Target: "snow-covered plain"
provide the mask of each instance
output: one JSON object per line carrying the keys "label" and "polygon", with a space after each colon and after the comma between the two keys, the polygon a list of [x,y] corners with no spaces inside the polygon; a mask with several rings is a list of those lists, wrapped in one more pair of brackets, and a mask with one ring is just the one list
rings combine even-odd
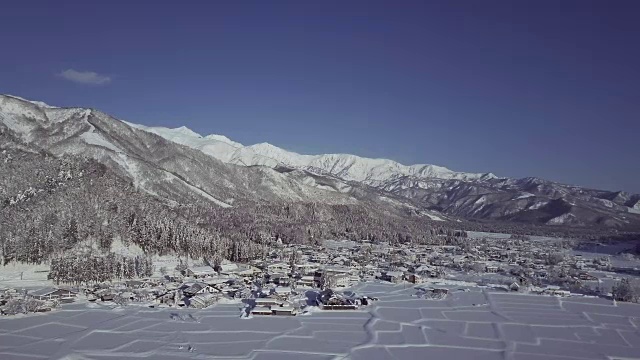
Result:
{"label": "snow-covered plain", "polygon": [[429,300],[415,296],[420,291],[406,285],[369,283],[356,286],[354,292],[379,297],[375,305],[358,311],[314,311],[305,316],[287,317],[268,316],[243,319],[239,317],[241,304],[219,304],[203,310],[175,309],[151,309],[143,307],[108,308],[98,304],[69,304],[51,313],[0,319],[0,359],[113,359],[136,358],[171,359],[190,358],[233,359],[386,359],[589,359],[640,358],[640,305],[619,303],[615,305],[606,300],[593,298],[562,298],[494,292],[473,288],[464,291],[455,287],[445,300]]}

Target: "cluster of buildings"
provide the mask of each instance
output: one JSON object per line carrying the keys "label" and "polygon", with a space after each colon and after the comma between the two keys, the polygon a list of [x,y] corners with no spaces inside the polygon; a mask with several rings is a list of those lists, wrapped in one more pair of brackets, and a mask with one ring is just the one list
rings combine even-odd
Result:
{"label": "cluster of buildings", "polygon": [[0,289],[0,314],[5,315],[14,315],[19,313],[40,312],[46,312],[50,311],[61,303],[66,303],[73,302],[78,293],[70,289],[54,288],[43,288],[28,292],[25,290],[19,291],[13,288],[7,289]]}
{"label": "cluster of buildings", "polygon": [[[13,296],[28,297],[42,301],[71,302],[81,295],[89,301],[110,302],[121,304],[132,302],[144,303],[152,307],[181,307],[204,308],[221,301],[233,300],[247,304],[246,315],[295,315],[309,306],[316,306],[324,310],[353,309],[368,305],[371,299],[347,296],[339,290],[360,282],[379,280],[395,283],[407,282],[417,284],[436,278],[442,278],[449,274],[474,274],[480,277],[490,274],[497,274],[514,280],[508,288],[515,291],[535,285],[543,294],[566,295],[568,286],[575,287],[587,282],[599,282],[592,272],[611,270],[609,258],[584,258],[579,255],[568,255],[564,244],[560,242],[540,242],[517,239],[468,239],[462,246],[404,244],[394,246],[382,243],[335,241],[329,246],[281,245],[275,248],[262,259],[245,264],[224,263],[215,269],[210,266],[188,266],[172,274],[156,278],[97,284],[80,288],[45,288],[19,294],[6,290],[0,300],[0,307]],[[446,289],[431,289],[430,297],[446,297]]]}

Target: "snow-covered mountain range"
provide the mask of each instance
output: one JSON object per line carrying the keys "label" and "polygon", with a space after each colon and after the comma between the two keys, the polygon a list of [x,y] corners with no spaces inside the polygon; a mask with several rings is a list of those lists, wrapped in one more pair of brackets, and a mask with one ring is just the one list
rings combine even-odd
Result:
{"label": "snow-covered mountain range", "polygon": [[148,193],[175,203],[207,202],[218,206],[227,207],[249,202],[297,201],[336,204],[358,204],[421,216],[431,220],[463,218],[483,219],[554,225],[629,227],[640,226],[640,195],[588,189],[534,178],[514,179],[497,177],[490,173],[472,173],[458,172],[434,165],[404,165],[388,159],[372,159],[346,154],[302,155],[282,149],[267,143],[246,146],[221,135],[202,136],[185,127],[175,128],[149,127],[119,120],[97,110],[81,108],[61,108],[8,95],[0,95],[0,132],[7,132],[25,143],[58,156],[77,155],[91,157],[108,166]]}
{"label": "snow-covered mountain range", "polygon": [[456,172],[440,166],[432,165],[413,165],[407,166],[391,160],[365,158],[348,154],[303,155],[288,151],[267,143],[245,146],[222,135],[212,135],[202,136],[183,126],[175,129],[160,127],[150,127],[129,123],[133,127],[157,134],[167,139],[192,148],[197,149],[224,162],[239,165],[252,166],[259,165],[272,167],[283,166],[307,170],[321,174],[332,175],[350,181],[356,181],[376,186],[391,180],[407,176],[419,179],[440,179],[470,181],[481,179],[492,179],[497,177],[490,173],[483,174],[475,173]]}

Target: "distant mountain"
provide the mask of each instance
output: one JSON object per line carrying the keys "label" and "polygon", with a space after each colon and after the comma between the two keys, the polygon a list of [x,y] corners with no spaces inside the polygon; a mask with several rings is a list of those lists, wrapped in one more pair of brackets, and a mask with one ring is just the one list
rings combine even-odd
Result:
{"label": "distant mountain", "polygon": [[58,156],[77,155],[91,157],[131,180],[135,186],[170,203],[211,203],[221,207],[283,201],[314,202],[328,204],[357,204],[398,214],[412,214],[435,220],[444,220],[460,218],[508,221],[534,224],[634,228],[640,227],[640,195],[587,189],[534,178],[515,179],[498,177],[490,173],[472,173],[458,172],[434,165],[403,165],[388,159],[371,159],[345,154],[302,155],[282,149],[267,143],[245,146],[222,135],[202,136],[185,127],[175,128],[149,127],[121,121],[97,110],[80,108],[59,108],[6,95],[0,95],[0,126],[31,146],[48,151]]}
{"label": "distant mountain", "polygon": [[[0,95],[0,130],[18,139],[34,149],[42,150],[57,156],[75,155],[92,158],[107,166],[117,174],[129,179],[134,186],[171,204],[211,204],[222,207],[227,207],[277,202],[315,202],[325,204],[366,205],[397,213],[404,213],[413,206],[406,200],[362,184],[348,184],[339,178],[318,175],[303,171],[289,171],[263,166],[240,166],[223,162],[197,149],[176,143],[183,136],[198,137],[185,128],[160,135],[137,128],[97,110],[82,108],[59,108],[6,95]],[[223,137],[209,137],[210,142],[218,140]],[[204,146],[203,150],[212,151],[210,146]]]}
{"label": "distant mountain", "polygon": [[260,165],[272,167],[283,166],[302,169],[323,174],[339,177],[348,181],[356,181],[375,186],[403,176],[408,176],[423,179],[437,178],[442,179],[453,179],[467,181],[496,178],[492,173],[485,174],[456,172],[440,166],[432,165],[415,165],[407,166],[391,160],[383,159],[372,159],[346,154],[303,155],[288,151],[267,143],[263,143],[247,146],[233,141],[222,135],[214,135],[202,136],[185,127],[173,129],[158,127],[149,127],[133,124],[129,125],[157,134],[167,139],[199,150],[224,162],[248,166]]}
{"label": "distant mountain", "polygon": [[562,184],[531,177],[522,179],[500,178],[491,173],[472,173],[458,172],[435,165],[403,165],[388,159],[371,159],[345,154],[302,155],[282,149],[267,143],[245,146],[220,135],[202,136],[184,127],[173,129],[130,124],[146,131],[152,132],[183,145],[198,149],[224,162],[248,166],[262,165],[278,169],[296,169],[321,176],[332,176],[343,180],[348,183],[361,183],[408,200],[418,208],[438,211],[458,217],[513,221],[538,224],[559,225],[619,227],[636,226],[640,221],[640,196],[621,192],[600,191]]}

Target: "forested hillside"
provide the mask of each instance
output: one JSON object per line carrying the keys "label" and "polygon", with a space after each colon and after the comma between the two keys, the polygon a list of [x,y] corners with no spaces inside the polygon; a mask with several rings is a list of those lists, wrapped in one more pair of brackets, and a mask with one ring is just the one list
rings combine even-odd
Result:
{"label": "forested hillside", "polygon": [[70,155],[59,157],[31,148],[0,128],[0,224],[3,264],[15,261],[35,264],[54,260],[56,268],[65,263],[57,259],[89,253],[94,255],[109,254],[112,242],[116,240],[140,246],[147,255],[160,254],[188,255],[194,258],[204,257],[215,263],[225,259],[244,261],[261,257],[274,241],[280,240],[287,243],[312,243],[325,238],[347,238],[355,240],[402,242],[441,243],[459,241],[465,234],[438,222],[427,222],[422,218],[403,217],[357,205],[337,205],[303,202],[267,202],[230,208],[192,204],[183,205],[162,200],[136,188],[131,182],[94,160]]}

